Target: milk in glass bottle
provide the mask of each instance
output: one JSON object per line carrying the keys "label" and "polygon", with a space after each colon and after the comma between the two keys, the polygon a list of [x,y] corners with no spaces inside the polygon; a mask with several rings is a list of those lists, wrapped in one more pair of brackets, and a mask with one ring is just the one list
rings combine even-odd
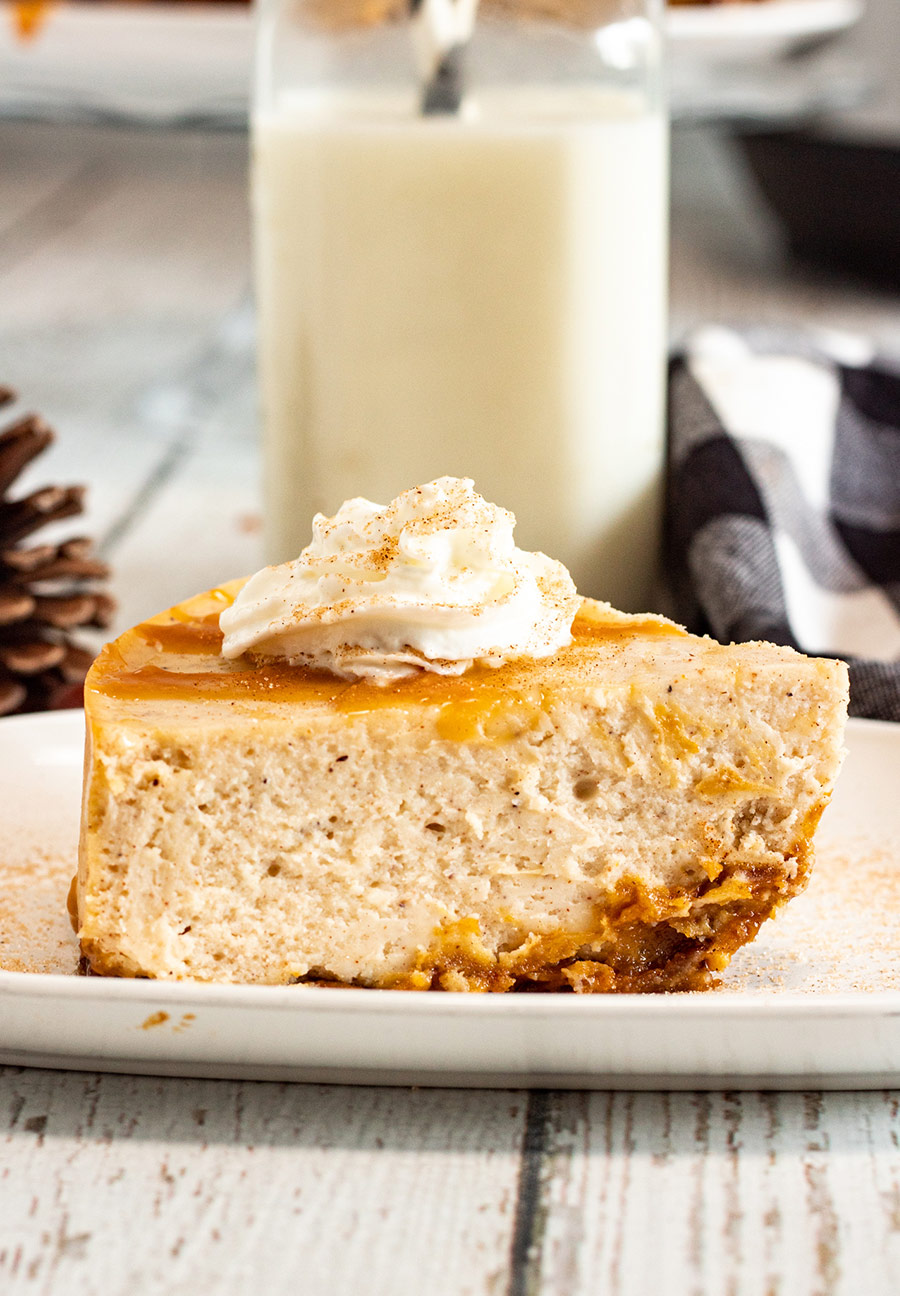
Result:
{"label": "milk in glass bottle", "polygon": [[358,495],[384,503],[409,486],[446,474],[474,478],[477,490],[516,512],[518,545],[544,551],[567,563],[581,591],[635,610],[647,605],[658,542],[666,308],[667,124],[661,90],[661,0],[262,0],[258,16],[257,77],[253,124],[253,195],[269,559],[290,559],[308,542],[311,515]]}

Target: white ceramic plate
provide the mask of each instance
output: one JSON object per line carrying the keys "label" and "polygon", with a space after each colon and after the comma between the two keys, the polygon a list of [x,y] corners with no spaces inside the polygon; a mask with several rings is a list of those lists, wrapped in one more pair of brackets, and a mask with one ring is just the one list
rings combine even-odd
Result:
{"label": "white ceramic plate", "polygon": [[759,3],[751,3],[741,4],[704,5],[698,4],[672,7],[668,15],[668,31],[673,54],[678,58],[708,63],[760,61],[781,57],[797,47],[835,35],[857,23],[863,12],[864,0],[763,0]]}
{"label": "white ceramic plate", "polygon": [[817,868],[811,886],[732,965],[719,990],[697,995],[594,997],[563,995],[480,996],[298,987],[240,987],[93,978],[75,976],[77,953],[65,913],[66,894],[74,866],[82,755],[82,715],[77,712],[0,721],[0,764],[4,793],[4,850],[0,858],[0,967],[0,990],[0,1062],[48,1067],[164,1074],[391,1084],[608,1088],[879,1088],[900,1086],[900,750],[900,726],[851,720],[848,761],[822,827]]}
{"label": "white ceramic plate", "polygon": [[[0,115],[60,119],[130,121],[147,123],[241,127],[247,120],[253,39],[253,15],[243,7],[183,3],[142,5],[64,3],[50,8],[38,33],[25,42],[15,32],[11,6],[0,7]],[[812,71],[780,68],[774,80],[765,64],[803,44],[833,35],[854,23],[863,10],[863,0],[766,0],[760,3],[715,6],[693,5],[672,10],[668,16],[672,70],[672,107],[675,118],[756,117],[765,119],[796,115],[808,107],[843,106],[848,92],[834,86],[833,74],[822,84]],[[714,74],[726,65],[732,76],[722,81]],[[744,64],[741,78],[735,83],[733,64]],[[860,91],[851,85],[849,95],[855,101]]]}

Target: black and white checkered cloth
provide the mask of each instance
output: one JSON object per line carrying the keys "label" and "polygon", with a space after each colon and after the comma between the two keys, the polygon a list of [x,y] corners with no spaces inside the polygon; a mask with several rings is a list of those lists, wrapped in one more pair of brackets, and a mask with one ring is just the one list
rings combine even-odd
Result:
{"label": "black and white checkered cloth", "polygon": [[676,617],[694,631],[710,633],[723,642],[763,639],[794,646],[809,654],[843,656],[851,666],[851,710],[855,715],[900,721],[900,367],[876,361],[857,340],[834,337],[820,342],[709,328],[698,333],[671,363],[669,394],[669,465],[667,489],[666,575]]}

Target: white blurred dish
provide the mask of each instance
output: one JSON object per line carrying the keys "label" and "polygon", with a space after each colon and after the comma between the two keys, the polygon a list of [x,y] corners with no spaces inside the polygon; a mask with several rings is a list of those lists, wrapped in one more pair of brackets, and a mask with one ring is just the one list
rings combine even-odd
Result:
{"label": "white blurred dish", "polygon": [[698,63],[742,63],[764,61],[779,58],[809,43],[821,41],[848,29],[860,19],[864,10],[864,0],[761,0],[757,2],[675,6],[669,10],[667,24],[672,54],[676,62],[688,61]]}
{"label": "white blurred dish", "polygon": [[247,119],[253,40],[253,19],[249,10],[239,6],[191,4],[65,4],[50,8],[36,33],[25,40],[15,32],[11,5],[0,8],[0,115],[60,119],[137,121],[150,124],[212,124],[226,127],[243,125]]}
{"label": "white blurred dish", "polygon": [[[16,33],[13,5],[0,8],[0,116],[61,120],[137,122],[147,124],[241,128],[247,120],[253,39],[253,13],[240,6],[189,4],[62,4],[50,7],[38,31],[26,40]],[[677,118],[749,117],[773,120],[802,113],[806,107],[844,106],[840,89],[829,75],[822,82],[780,67],[776,86],[772,77],[754,83],[753,73],[804,44],[821,41],[851,26],[862,14],[864,0],[763,0],[759,3],[675,7],[668,15],[673,87],[673,115]],[[743,80],[713,78],[718,68],[741,64]]]}

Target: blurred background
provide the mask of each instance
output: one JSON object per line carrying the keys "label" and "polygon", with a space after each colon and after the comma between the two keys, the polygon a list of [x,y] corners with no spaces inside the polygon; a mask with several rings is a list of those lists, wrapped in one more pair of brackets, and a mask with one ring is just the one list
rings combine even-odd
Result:
{"label": "blurred background", "polygon": [[[116,586],[122,626],[156,609],[160,552],[177,571],[167,590],[171,601],[261,563],[246,136],[252,41],[252,16],[244,4],[74,4],[21,0],[0,8],[0,376],[58,429],[59,442],[30,472],[38,480],[75,479],[91,484],[88,526],[128,581]],[[900,4],[892,0],[748,0],[744,3],[672,5],[670,16],[670,77],[673,115],[671,341],[707,320],[821,328],[866,336],[885,352],[900,356]],[[190,573],[179,588],[177,554],[190,550]]]}

